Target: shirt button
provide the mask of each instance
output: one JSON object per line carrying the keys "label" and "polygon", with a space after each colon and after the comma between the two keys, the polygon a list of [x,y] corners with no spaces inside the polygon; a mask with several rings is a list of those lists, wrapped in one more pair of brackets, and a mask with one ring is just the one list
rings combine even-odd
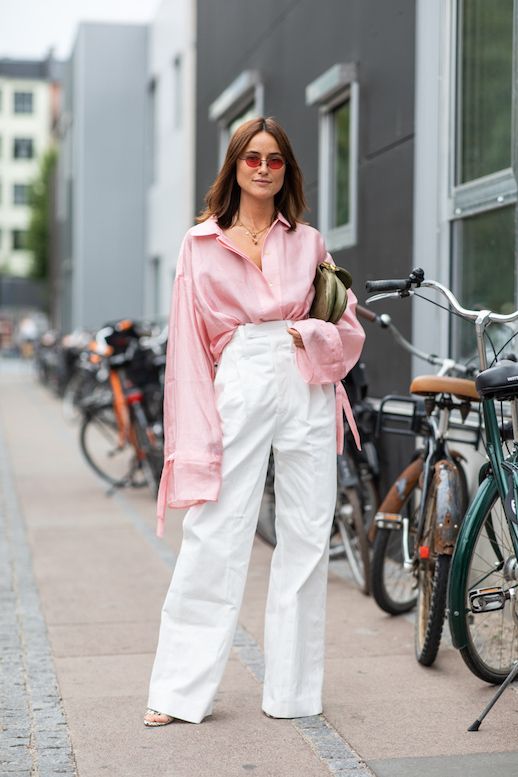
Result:
{"label": "shirt button", "polygon": [[269,282],[269,286],[272,287],[273,285],[273,283],[271,282]]}

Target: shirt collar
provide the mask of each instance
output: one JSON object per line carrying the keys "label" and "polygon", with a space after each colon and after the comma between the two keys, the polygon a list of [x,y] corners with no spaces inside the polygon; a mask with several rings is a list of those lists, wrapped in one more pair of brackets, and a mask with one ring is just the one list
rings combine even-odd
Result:
{"label": "shirt collar", "polygon": [[[191,228],[191,235],[198,236],[222,235],[222,228],[219,226],[215,217],[212,216]],[[283,224],[288,230],[291,226],[282,213],[278,213],[274,225],[277,221]]]}

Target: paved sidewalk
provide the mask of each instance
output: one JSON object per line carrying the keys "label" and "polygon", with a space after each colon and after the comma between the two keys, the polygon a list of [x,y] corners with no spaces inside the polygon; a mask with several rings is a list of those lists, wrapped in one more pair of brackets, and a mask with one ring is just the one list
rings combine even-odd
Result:
{"label": "paved sidewalk", "polygon": [[477,734],[465,732],[493,691],[470,675],[455,651],[445,646],[433,670],[421,669],[414,660],[412,625],[408,619],[389,619],[339,575],[330,575],[325,700],[325,715],[293,721],[272,721],[261,714],[262,634],[270,549],[259,540],[255,542],[247,587],[234,649],[211,717],[200,726],[181,724],[148,731],[141,723],[156,640],[160,610],[181,536],[181,514],[169,514],[165,541],[154,536],[154,507],[146,491],[128,491],[107,498],[104,486],[89,471],[79,455],[76,428],[65,425],[58,402],[27,375],[12,369],[0,376],[0,471],[2,494],[0,509],[0,704],[0,775],[58,775],[144,777],[166,774],[176,777],[230,777],[247,773],[265,777],[319,776],[360,777],[455,776],[485,777],[493,771],[504,777],[518,774],[517,742],[518,700],[514,688],[507,692]]}

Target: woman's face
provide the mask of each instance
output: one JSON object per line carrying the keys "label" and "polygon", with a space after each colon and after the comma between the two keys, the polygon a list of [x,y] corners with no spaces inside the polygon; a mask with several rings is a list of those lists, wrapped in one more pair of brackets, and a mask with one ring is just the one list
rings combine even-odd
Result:
{"label": "woman's face", "polygon": [[276,140],[271,134],[261,131],[253,137],[238,159],[236,165],[236,174],[237,182],[241,189],[241,194],[245,193],[254,198],[260,200],[273,199],[283,186],[285,171],[285,163],[278,169],[274,169],[266,164],[266,161],[262,161],[258,167],[250,167],[245,160],[247,156],[255,155],[263,160],[274,159],[283,158]]}

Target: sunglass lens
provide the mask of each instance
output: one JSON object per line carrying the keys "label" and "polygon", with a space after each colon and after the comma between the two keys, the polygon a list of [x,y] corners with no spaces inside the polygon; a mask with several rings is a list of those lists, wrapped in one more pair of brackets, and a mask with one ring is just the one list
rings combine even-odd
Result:
{"label": "sunglass lens", "polygon": [[257,168],[259,167],[261,163],[261,159],[259,156],[251,155],[245,157],[245,161],[248,166],[252,168]]}
{"label": "sunglass lens", "polygon": [[284,163],[282,159],[280,158],[270,158],[268,162],[269,167],[274,170],[278,170],[282,167]]}

